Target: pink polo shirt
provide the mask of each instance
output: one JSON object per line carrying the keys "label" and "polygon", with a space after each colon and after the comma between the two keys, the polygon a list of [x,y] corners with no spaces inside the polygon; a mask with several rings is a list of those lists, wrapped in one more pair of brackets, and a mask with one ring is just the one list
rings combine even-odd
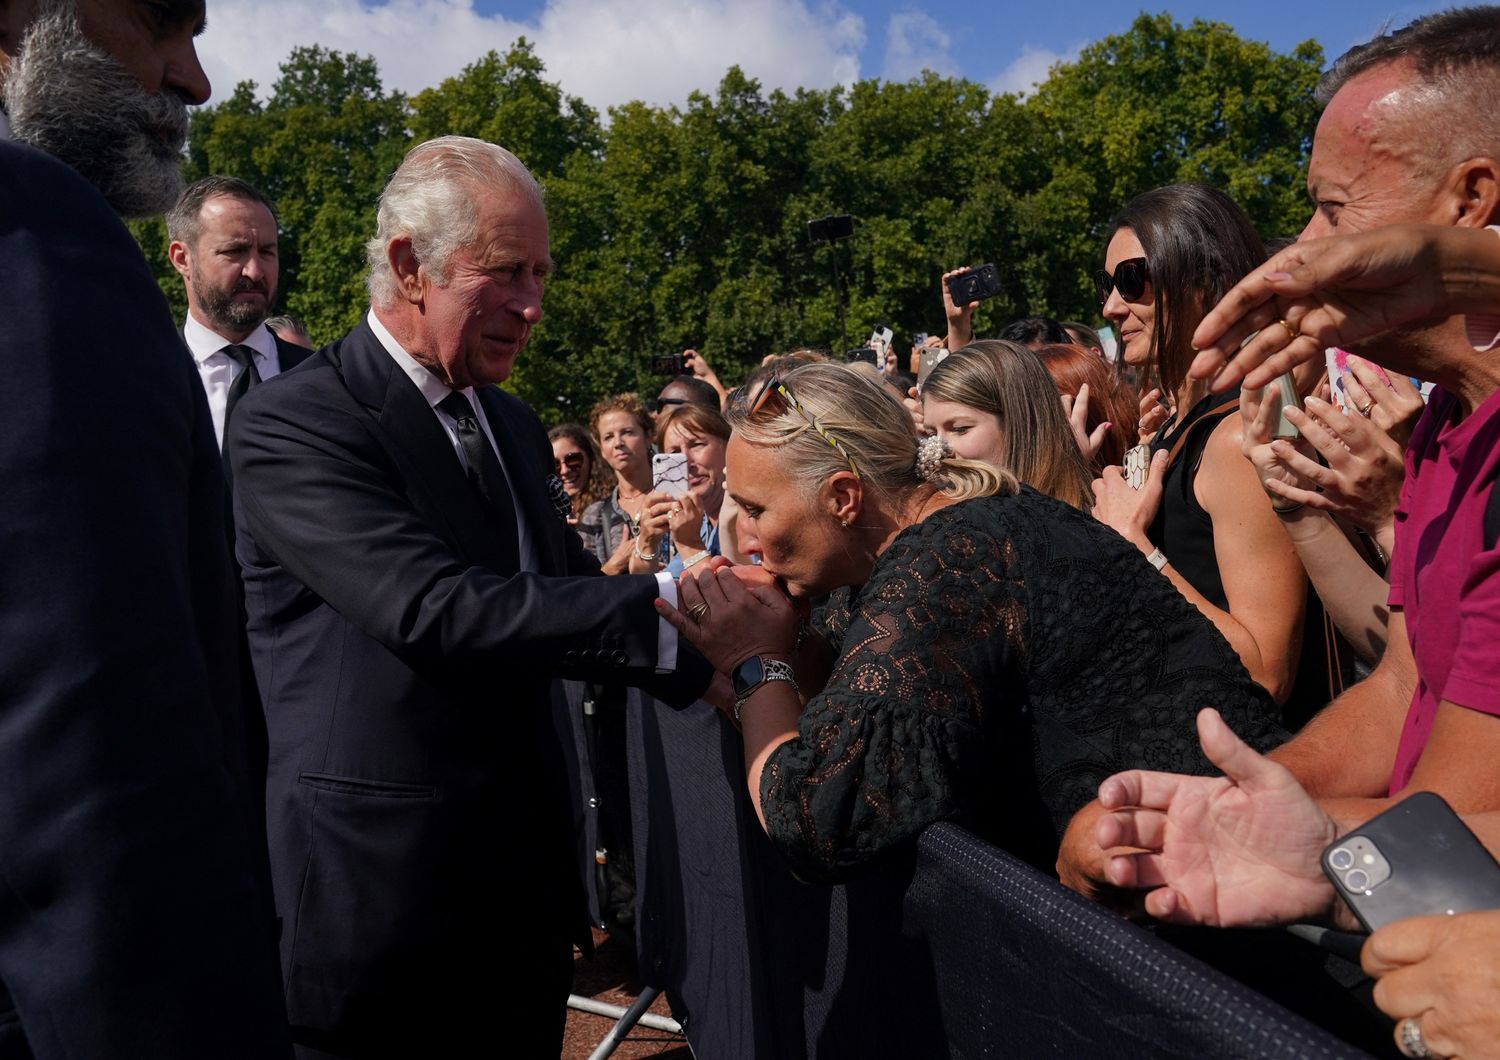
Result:
{"label": "pink polo shirt", "polygon": [[1401,735],[1390,786],[1391,795],[1405,787],[1427,741],[1437,707],[1442,701],[1500,716],[1500,548],[1484,549],[1482,525],[1486,503],[1500,471],[1500,390],[1465,418],[1455,397],[1438,388],[1411,438],[1406,455],[1406,481],[1395,517],[1395,547],[1391,563],[1390,605],[1402,608],[1419,679]]}

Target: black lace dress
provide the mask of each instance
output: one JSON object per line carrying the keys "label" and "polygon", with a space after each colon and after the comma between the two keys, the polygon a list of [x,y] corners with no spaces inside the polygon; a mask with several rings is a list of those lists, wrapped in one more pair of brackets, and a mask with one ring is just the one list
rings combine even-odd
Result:
{"label": "black lace dress", "polygon": [[1194,717],[1203,706],[1217,706],[1233,729],[1254,746],[1267,749],[1284,739],[1275,705],[1247,673],[1217,630],[1112,529],[1062,503],[1024,487],[1021,493],[953,504],[900,534],[878,560],[867,585],[838,591],[813,624],[838,655],[829,683],[805,708],[797,736],[774,751],[761,778],[762,802],[770,837],[804,879],[830,880],[908,844],[930,822],[952,817],[1050,871],[1061,832],[1106,776],[1128,767],[1204,774],[1213,771],[1198,747]]}

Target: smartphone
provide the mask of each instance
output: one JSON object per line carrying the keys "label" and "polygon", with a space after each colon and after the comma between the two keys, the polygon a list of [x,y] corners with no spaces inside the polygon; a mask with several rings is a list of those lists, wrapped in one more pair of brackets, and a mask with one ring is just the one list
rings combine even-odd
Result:
{"label": "smartphone", "polygon": [[1000,293],[1001,286],[998,268],[992,263],[987,263],[971,269],[968,273],[950,277],[947,282],[954,306],[964,307],[973,302],[985,300]]}
{"label": "smartphone", "polygon": [[1147,476],[1152,454],[1150,444],[1139,444],[1126,451],[1123,462],[1123,474],[1126,481],[1133,489],[1139,490],[1144,486]]}
{"label": "smartphone", "polygon": [[673,496],[682,496],[688,492],[688,462],[686,453],[658,453],[653,456],[652,470],[653,476],[653,490]]}
{"label": "smartphone", "polygon": [[1286,410],[1293,407],[1301,409],[1301,400],[1291,371],[1278,376],[1265,390],[1263,400],[1271,405],[1271,438],[1294,440],[1300,437],[1300,432],[1286,416]]}
{"label": "smartphone", "polygon": [[680,354],[652,355],[650,359],[650,369],[653,374],[671,376],[687,374],[687,370],[684,355]]}
{"label": "smartphone", "polygon": [[918,387],[923,386],[930,372],[949,355],[950,351],[942,347],[925,346],[921,348],[917,378]]}
{"label": "smartphone", "polygon": [[1500,865],[1439,795],[1419,791],[1328,846],[1321,856],[1322,869],[1362,924],[1371,932],[1400,919],[1435,914],[1453,914],[1500,908]]}
{"label": "smartphone", "polygon": [[846,363],[867,363],[877,367],[881,365],[883,359],[878,357],[877,352],[874,348],[868,346],[849,349],[846,353]]}

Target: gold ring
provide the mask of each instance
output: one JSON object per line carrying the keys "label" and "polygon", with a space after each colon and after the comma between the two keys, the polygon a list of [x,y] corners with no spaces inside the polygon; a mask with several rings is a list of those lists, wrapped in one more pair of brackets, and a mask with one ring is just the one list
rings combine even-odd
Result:
{"label": "gold ring", "polygon": [[1287,332],[1291,340],[1299,338],[1301,334],[1297,327],[1287,320],[1282,318],[1277,321]]}
{"label": "gold ring", "polygon": [[1368,418],[1374,403],[1371,399],[1365,406],[1357,408],[1361,415]]}
{"label": "gold ring", "polygon": [[708,614],[710,609],[706,603],[701,601],[688,608],[687,613],[695,622],[701,622],[702,618]]}
{"label": "gold ring", "polygon": [[669,514],[674,515],[682,514],[682,507],[674,505],[670,510]]}

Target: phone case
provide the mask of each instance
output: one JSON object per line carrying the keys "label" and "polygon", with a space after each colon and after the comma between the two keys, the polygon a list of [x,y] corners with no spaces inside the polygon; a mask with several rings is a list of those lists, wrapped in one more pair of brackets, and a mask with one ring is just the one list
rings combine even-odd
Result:
{"label": "phone case", "polygon": [[1123,474],[1128,485],[1137,490],[1141,489],[1144,485],[1148,474],[1151,457],[1151,447],[1146,444],[1139,444],[1126,451],[1123,462]]}
{"label": "phone case", "polygon": [[688,492],[688,479],[687,456],[683,453],[658,453],[653,456],[653,490],[673,496],[682,496]]}
{"label": "phone case", "polygon": [[1300,432],[1285,415],[1286,409],[1290,407],[1301,408],[1301,403],[1292,374],[1288,372],[1278,377],[1266,391],[1266,400],[1276,401],[1276,415],[1271,434],[1272,439],[1285,439],[1294,440],[1300,437]]}
{"label": "phone case", "polygon": [[[1362,924],[1371,931],[1400,919],[1433,914],[1450,914],[1500,908],[1500,865],[1441,797],[1429,792],[1418,792],[1326,847],[1321,859],[1323,870]],[[1352,879],[1356,872],[1365,872],[1366,880]]]}

